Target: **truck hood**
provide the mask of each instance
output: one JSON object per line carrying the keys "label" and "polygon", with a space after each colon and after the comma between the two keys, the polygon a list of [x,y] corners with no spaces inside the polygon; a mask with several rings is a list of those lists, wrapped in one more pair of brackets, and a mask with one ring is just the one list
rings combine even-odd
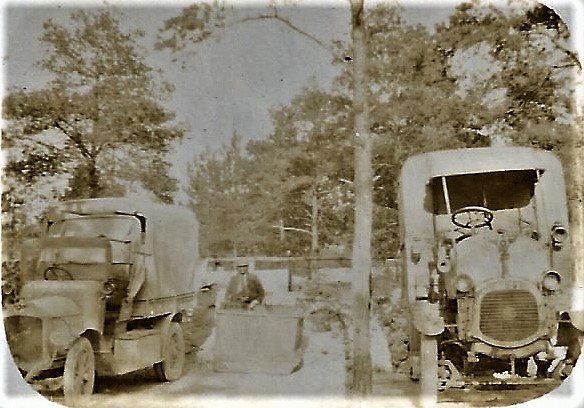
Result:
{"label": "truck hood", "polygon": [[99,332],[103,332],[103,325],[105,310],[105,302],[102,291],[102,282],[90,281],[32,281],[25,284],[21,291],[21,301],[17,304],[12,306],[6,311],[5,316],[30,316],[42,318],[63,318],[67,320],[73,325],[72,330],[79,334],[87,329],[93,329]]}
{"label": "truck hood", "polygon": [[6,317],[18,315],[21,316],[29,316],[43,318],[72,316],[79,315],[80,309],[78,305],[72,300],[62,296],[46,296],[40,298],[21,301],[22,302],[14,307],[10,307],[6,312]]}
{"label": "truck hood", "polygon": [[481,233],[463,240],[455,248],[456,269],[458,274],[466,274],[471,277],[476,284],[495,279],[518,277],[535,283],[540,281],[542,276],[550,267],[549,250],[543,243],[523,235],[512,237],[492,231]]}

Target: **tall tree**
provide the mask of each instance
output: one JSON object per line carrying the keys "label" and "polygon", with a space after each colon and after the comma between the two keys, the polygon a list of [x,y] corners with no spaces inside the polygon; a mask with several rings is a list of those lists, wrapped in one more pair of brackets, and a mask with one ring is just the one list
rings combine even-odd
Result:
{"label": "tall tree", "polygon": [[[167,95],[171,89],[167,84],[155,82],[155,72],[145,64],[137,39],[144,35],[141,31],[124,32],[111,10],[107,9],[93,12],[79,11],[71,13],[71,24],[65,25],[49,20],[43,24],[44,31],[41,40],[47,47],[46,55],[39,61],[39,66],[52,74],[53,79],[45,88],[37,90],[16,89],[11,91],[3,100],[3,113],[8,122],[5,140],[6,147],[22,154],[8,157],[6,172],[22,182],[33,183],[39,179],[59,173],[69,174],[66,198],[96,197],[108,194],[120,194],[127,182],[139,183],[163,201],[170,202],[176,187],[176,181],[168,175],[169,164],[165,157],[171,143],[183,136],[183,129],[172,124],[173,116],[158,101]],[[144,166],[146,160],[157,165]]]}
{"label": "tall tree", "polygon": [[214,246],[211,253],[231,253],[232,241],[241,227],[243,233],[238,247],[243,250],[252,243],[265,254],[283,254],[289,251],[296,254],[313,254],[327,244],[347,244],[348,240],[352,203],[352,190],[344,185],[352,176],[350,132],[338,130],[339,123],[350,124],[351,115],[346,98],[329,94],[319,89],[306,89],[289,106],[273,111],[274,130],[267,138],[248,142],[244,153],[237,137],[219,152],[205,151],[195,159],[189,174],[191,181],[191,196],[201,219],[209,224],[210,232],[229,249]]}
{"label": "tall tree", "polygon": [[251,163],[242,150],[239,136],[234,134],[229,144],[219,152],[206,151],[200,154],[189,167],[189,174],[191,203],[201,222],[201,248],[205,256],[251,255],[259,249],[266,249],[266,243],[269,239],[270,229],[264,216],[266,201],[257,203],[254,187],[249,181],[250,167]]}
{"label": "tall tree", "polygon": [[[507,9],[467,3],[459,6],[447,24],[438,25],[437,38],[443,53],[448,54],[449,69],[458,81],[457,92],[466,94],[469,100],[474,99],[474,114],[486,127],[491,126],[502,137],[520,144],[527,144],[531,141],[540,148],[548,149],[558,142],[545,137],[543,133],[534,140],[530,126],[546,125],[552,133],[562,132],[562,125],[573,112],[574,72],[581,69],[580,64],[574,53],[569,48],[569,30],[554,11],[543,5],[534,2]],[[466,62],[471,58],[484,63],[484,68],[471,70]]]}
{"label": "tall tree", "polygon": [[352,103],[354,118],[354,166],[355,218],[352,258],[352,267],[354,275],[352,287],[353,297],[353,309],[352,314],[354,327],[353,348],[353,391],[360,395],[369,395],[372,390],[372,368],[370,348],[370,278],[372,262],[371,257],[372,224],[373,206],[373,180],[372,159],[373,137],[370,131],[369,117],[367,56],[368,52],[368,34],[365,22],[365,13],[364,0],[351,0],[351,28],[353,71],[352,83],[353,91],[353,99]]}
{"label": "tall tree", "polygon": [[[247,146],[251,161],[257,163],[257,169],[251,172],[252,183],[266,199],[273,203],[271,216],[275,226],[280,226],[291,233],[286,234],[288,245],[292,242],[308,242],[310,251],[303,252],[315,254],[324,244],[340,244],[338,231],[341,223],[346,226],[346,209],[343,204],[350,204],[341,180],[351,178],[352,169],[350,133],[347,129],[351,119],[350,100],[339,95],[334,95],[317,88],[308,88],[287,106],[272,112],[274,130],[265,140],[251,141]],[[338,128],[343,123],[345,131]]]}

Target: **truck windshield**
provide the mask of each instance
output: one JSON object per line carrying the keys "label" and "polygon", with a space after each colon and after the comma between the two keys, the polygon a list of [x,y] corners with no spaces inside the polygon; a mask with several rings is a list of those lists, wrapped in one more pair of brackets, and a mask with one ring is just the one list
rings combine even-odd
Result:
{"label": "truck windshield", "polygon": [[466,206],[478,206],[485,207],[491,210],[500,210],[526,207],[534,196],[535,186],[542,171],[534,170],[509,170],[484,173],[477,173],[434,177],[431,181],[429,186],[431,191],[432,201],[432,213],[437,214],[448,214]]}
{"label": "truck windshield", "polygon": [[51,225],[49,229],[49,236],[56,237],[101,237],[113,240],[124,241],[132,240],[140,232],[140,225],[138,220],[130,216],[118,215],[116,216],[81,216],[78,218],[72,218],[59,221]]}
{"label": "truck windshield", "polygon": [[98,248],[86,247],[82,248],[70,247],[62,247],[60,248],[45,248],[41,253],[39,260],[48,264],[59,265],[72,263],[81,264],[88,264],[103,263],[107,262],[107,256],[105,248]]}

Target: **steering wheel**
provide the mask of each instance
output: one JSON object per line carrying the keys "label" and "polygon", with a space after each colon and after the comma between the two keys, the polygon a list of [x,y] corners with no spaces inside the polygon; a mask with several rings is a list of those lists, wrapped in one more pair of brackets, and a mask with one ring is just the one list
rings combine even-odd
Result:
{"label": "steering wheel", "polygon": [[[456,210],[452,215],[452,222],[459,227],[469,229],[487,226],[491,229],[493,228],[491,223],[494,217],[493,211],[485,207],[479,206],[468,206]],[[460,219],[463,218],[465,213],[467,220],[464,224]]]}
{"label": "steering wheel", "polygon": [[64,268],[60,266],[50,266],[46,268],[43,275],[45,280],[74,280],[73,275],[69,271]]}

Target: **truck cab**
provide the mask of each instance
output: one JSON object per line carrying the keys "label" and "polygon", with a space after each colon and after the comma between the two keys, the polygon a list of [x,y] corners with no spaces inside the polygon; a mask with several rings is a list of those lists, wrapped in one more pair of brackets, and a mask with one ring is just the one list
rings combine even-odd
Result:
{"label": "truck cab", "polygon": [[[551,153],[528,148],[503,147],[450,150],[425,153],[408,159],[402,169],[400,183],[400,221],[404,293],[412,311],[410,346],[411,377],[443,387],[462,386],[469,377],[490,377],[497,372],[506,372],[525,381],[549,378],[548,368],[556,356],[555,347],[563,346],[572,329],[569,320],[573,269],[564,178],[559,160]],[[529,375],[527,370],[530,357],[538,365],[537,375]]]}

